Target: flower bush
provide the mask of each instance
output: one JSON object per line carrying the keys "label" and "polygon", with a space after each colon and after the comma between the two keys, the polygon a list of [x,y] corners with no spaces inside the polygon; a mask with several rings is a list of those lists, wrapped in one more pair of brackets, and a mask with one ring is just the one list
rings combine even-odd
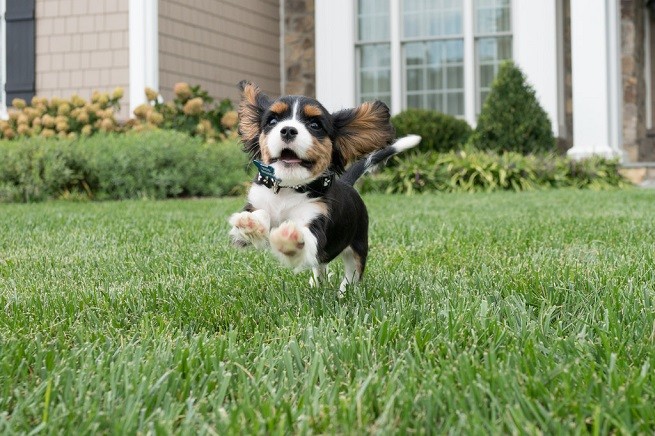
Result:
{"label": "flower bush", "polygon": [[116,88],[111,94],[94,91],[89,102],[78,95],[73,95],[70,99],[33,97],[29,105],[25,100],[16,98],[12,102],[8,120],[0,120],[0,138],[7,139],[13,139],[21,136],[25,137],[40,136],[46,138],[75,138],[79,136],[89,136],[99,131],[106,132],[120,131],[121,127],[115,118],[116,111],[120,109],[120,100],[123,96],[123,88]]}
{"label": "flower bush", "polygon": [[186,83],[177,83],[174,87],[175,98],[171,101],[164,102],[158,91],[148,88],[144,89],[147,102],[134,109],[134,118],[124,123],[117,122],[115,115],[120,108],[120,101],[124,93],[122,88],[116,88],[111,94],[103,92],[94,91],[89,102],[76,94],[67,100],[55,97],[49,99],[35,96],[29,104],[21,99],[14,99],[9,110],[9,120],[0,120],[0,139],[13,139],[21,137],[67,138],[72,139],[81,136],[90,136],[98,132],[119,132],[152,130],[158,128],[176,130],[194,136],[198,136],[209,142],[236,137],[238,118],[229,98],[217,102],[198,86],[191,86]]}
{"label": "flower bush", "polygon": [[236,137],[236,129],[238,118],[229,99],[224,99],[216,103],[214,99],[198,86],[192,86],[182,82],[174,85],[175,98],[171,101],[164,102],[157,91],[147,87],[145,93],[147,102],[135,108],[134,113],[136,119],[131,122],[132,128],[138,131],[159,128],[170,129],[184,132],[192,136],[199,136],[210,142]]}

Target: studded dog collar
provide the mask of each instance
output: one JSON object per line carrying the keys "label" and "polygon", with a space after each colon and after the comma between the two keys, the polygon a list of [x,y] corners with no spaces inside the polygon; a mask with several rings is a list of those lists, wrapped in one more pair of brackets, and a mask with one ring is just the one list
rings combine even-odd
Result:
{"label": "studded dog collar", "polygon": [[310,192],[318,194],[322,194],[330,187],[333,182],[335,177],[335,173],[329,173],[320,177],[308,184],[303,185],[287,186],[281,185],[282,180],[277,178],[275,175],[273,167],[265,164],[257,160],[252,161],[259,170],[256,182],[272,190],[276,195],[280,190],[282,188],[289,188],[294,190],[299,193],[303,193]]}

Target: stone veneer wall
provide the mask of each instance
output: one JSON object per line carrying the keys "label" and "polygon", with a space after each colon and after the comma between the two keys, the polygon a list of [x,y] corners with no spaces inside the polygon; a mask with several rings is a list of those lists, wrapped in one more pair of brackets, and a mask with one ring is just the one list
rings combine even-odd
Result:
{"label": "stone veneer wall", "polygon": [[282,0],[284,4],[284,69],[285,81],[283,90],[285,94],[296,94],[314,97],[316,93],[315,76],[315,33],[314,0]]}
{"label": "stone veneer wall", "polygon": [[645,150],[639,150],[646,147],[646,92],[644,76],[644,62],[645,58],[644,45],[645,30],[644,21],[644,16],[646,9],[642,0],[621,0],[621,54],[623,97],[623,146],[629,161],[634,162],[643,159]]}
{"label": "stone veneer wall", "polygon": [[111,91],[118,86],[124,87],[125,95],[119,117],[126,118],[129,110],[128,92],[129,80],[129,35],[128,0],[37,0],[35,4],[36,26],[36,95],[47,97],[58,96],[66,99],[75,93],[86,99],[90,98],[93,90]]}
{"label": "stone veneer wall", "polygon": [[571,46],[571,23],[570,0],[563,0],[562,5],[563,11],[563,43],[564,93],[564,113],[565,131],[559,141],[558,148],[562,153],[572,147],[573,129],[573,115],[572,92],[572,69]]}

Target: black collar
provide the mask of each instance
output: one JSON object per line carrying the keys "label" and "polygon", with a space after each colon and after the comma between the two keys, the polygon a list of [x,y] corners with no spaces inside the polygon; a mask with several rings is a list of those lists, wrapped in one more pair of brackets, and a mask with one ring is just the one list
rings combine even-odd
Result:
{"label": "black collar", "polygon": [[280,190],[282,188],[289,188],[294,190],[299,193],[304,193],[308,192],[320,195],[324,194],[330,187],[334,180],[335,174],[331,173],[324,175],[305,185],[288,186],[280,185],[281,180],[276,178],[261,174],[261,171],[257,176],[256,183],[273,190],[276,195]]}

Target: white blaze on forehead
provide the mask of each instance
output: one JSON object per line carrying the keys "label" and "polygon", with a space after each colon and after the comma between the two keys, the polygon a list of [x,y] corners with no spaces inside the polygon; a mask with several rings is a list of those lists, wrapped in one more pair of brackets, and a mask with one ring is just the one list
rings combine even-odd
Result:
{"label": "white blaze on forehead", "polygon": [[297,100],[296,99],[293,106],[292,115],[292,119],[294,120],[298,120],[298,113],[299,101]]}

